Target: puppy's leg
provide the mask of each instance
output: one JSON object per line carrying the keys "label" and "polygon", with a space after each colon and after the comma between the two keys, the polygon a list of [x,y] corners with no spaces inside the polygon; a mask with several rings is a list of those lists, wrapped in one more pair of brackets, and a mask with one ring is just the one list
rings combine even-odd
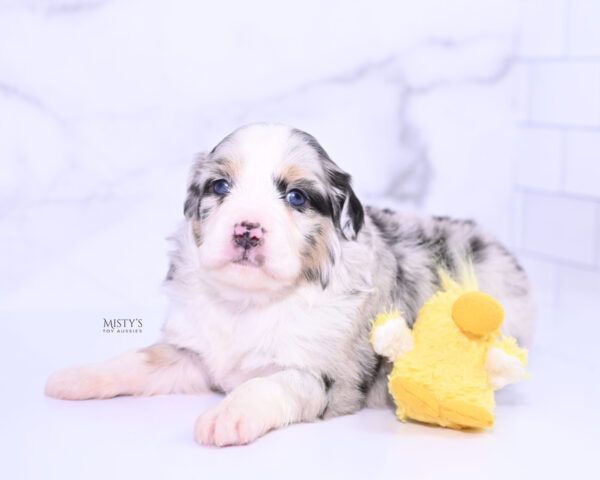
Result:
{"label": "puppy's leg", "polygon": [[147,395],[173,393],[195,393],[209,390],[208,384],[200,357],[184,349],[162,343],[142,349],[128,352],[101,363],[73,367],[55,372],[48,378],[45,389],[46,395],[60,399],[79,400],[97,398],[109,398],[121,395]]}
{"label": "puppy's leg", "polygon": [[267,377],[260,377],[249,380],[235,389],[222,401],[202,414],[196,421],[194,436],[197,442],[202,444],[219,446],[247,444],[269,431],[295,422],[316,420],[324,410],[327,404],[326,387],[321,377],[301,370],[286,370]]}

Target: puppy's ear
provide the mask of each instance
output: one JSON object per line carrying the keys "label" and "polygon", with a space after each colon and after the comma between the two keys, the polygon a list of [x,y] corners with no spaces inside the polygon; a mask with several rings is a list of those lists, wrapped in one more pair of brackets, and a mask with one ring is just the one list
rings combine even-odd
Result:
{"label": "puppy's ear", "polygon": [[202,188],[200,180],[200,170],[207,157],[207,153],[202,153],[197,155],[190,171],[186,199],[184,205],[184,216],[190,219],[199,219],[199,213],[202,195]]}
{"label": "puppy's ear", "polygon": [[351,179],[350,175],[336,168],[328,171],[329,179],[333,187],[332,201],[332,205],[334,224],[344,239],[349,240],[355,240],[364,223],[364,210],[362,205],[355,194],[351,186]]}

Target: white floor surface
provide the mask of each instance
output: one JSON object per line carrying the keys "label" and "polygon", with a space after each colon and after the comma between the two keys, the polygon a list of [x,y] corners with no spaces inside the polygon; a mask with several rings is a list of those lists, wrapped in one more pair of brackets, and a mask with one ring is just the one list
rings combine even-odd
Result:
{"label": "white floor surface", "polygon": [[97,360],[126,349],[151,343],[160,320],[139,336],[112,337],[98,333],[102,316],[93,312],[6,314],[2,367],[3,390],[2,451],[4,478],[74,479],[237,478],[374,478],[515,478],[600,478],[597,457],[600,364],[594,355],[594,338],[572,331],[559,335],[547,313],[543,333],[531,352],[530,367],[533,377],[497,393],[496,426],[488,432],[465,433],[397,421],[391,411],[371,410],[314,424],[295,425],[273,432],[246,447],[212,448],[198,446],[192,439],[192,427],[198,414],[219,400],[219,395],[136,398],[123,397],[109,400],[72,402],[47,398],[42,394],[46,376],[55,369],[72,364]]}

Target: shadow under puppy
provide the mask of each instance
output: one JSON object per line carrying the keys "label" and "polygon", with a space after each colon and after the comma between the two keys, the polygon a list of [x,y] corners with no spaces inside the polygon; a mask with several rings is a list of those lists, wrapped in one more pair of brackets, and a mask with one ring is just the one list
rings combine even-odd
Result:
{"label": "shadow under puppy", "polygon": [[158,344],[126,353],[102,363],[68,368],[50,375],[46,387],[46,395],[66,399],[110,398],[119,395],[146,395],[219,391],[227,394],[220,403],[199,415],[193,432],[198,443],[222,446],[248,443],[273,429],[295,422],[310,421],[355,412],[366,406],[390,405],[386,377],[391,366],[373,351],[368,339],[372,319],[382,310],[389,307],[402,311],[411,326],[419,309],[439,285],[438,270],[440,265],[451,272],[464,256],[471,259],[482,290],[496,297],[506,308],[505,332],[525,344],[530,338],[533,321],[527,278],[511,254],[472,222],[439,217],[422,217],[362,206],[351,187],[351,177],[338,167],[312,135],[284,125],[252,124],[232,132],[209,153],[200,155],[192,167],[184,210],[185,218],[172,238],[175,247],[165,285],[171,307]]}

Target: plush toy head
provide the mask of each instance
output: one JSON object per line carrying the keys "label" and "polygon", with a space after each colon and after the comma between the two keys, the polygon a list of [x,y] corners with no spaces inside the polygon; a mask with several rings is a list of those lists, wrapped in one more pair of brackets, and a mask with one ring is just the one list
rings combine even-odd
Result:
{"label": "plush toy head", "polygon": [[389,377],[389,389],[397,405],[397,416],[402,420],[408,418],[458,429],[468,427],[486,428],[494,425],[494,389],[525,377],[526,351],[518,347],[515,340],[501,335],[499,329],[504,319],[504,311],[500,303],[491,296],[479,291],[472,266],[466,265],[460,283],[454,280],[446,272],[440,272],[442,287],[420,310],[412,332],[407,327],[399,311],[378,316],[372,329],[371,340],[376,351],[394,361],[394,367]]}
{"label": "plush toy head", "polygon": [[451,315],[454,322],[463,332],[481,336],[486,335],[494,331],[499,329],[503,322],[505,314],[502,306],[496,299],[489,295],[479,291],[474,291],[463,294],[455,300],[452,306]]}

